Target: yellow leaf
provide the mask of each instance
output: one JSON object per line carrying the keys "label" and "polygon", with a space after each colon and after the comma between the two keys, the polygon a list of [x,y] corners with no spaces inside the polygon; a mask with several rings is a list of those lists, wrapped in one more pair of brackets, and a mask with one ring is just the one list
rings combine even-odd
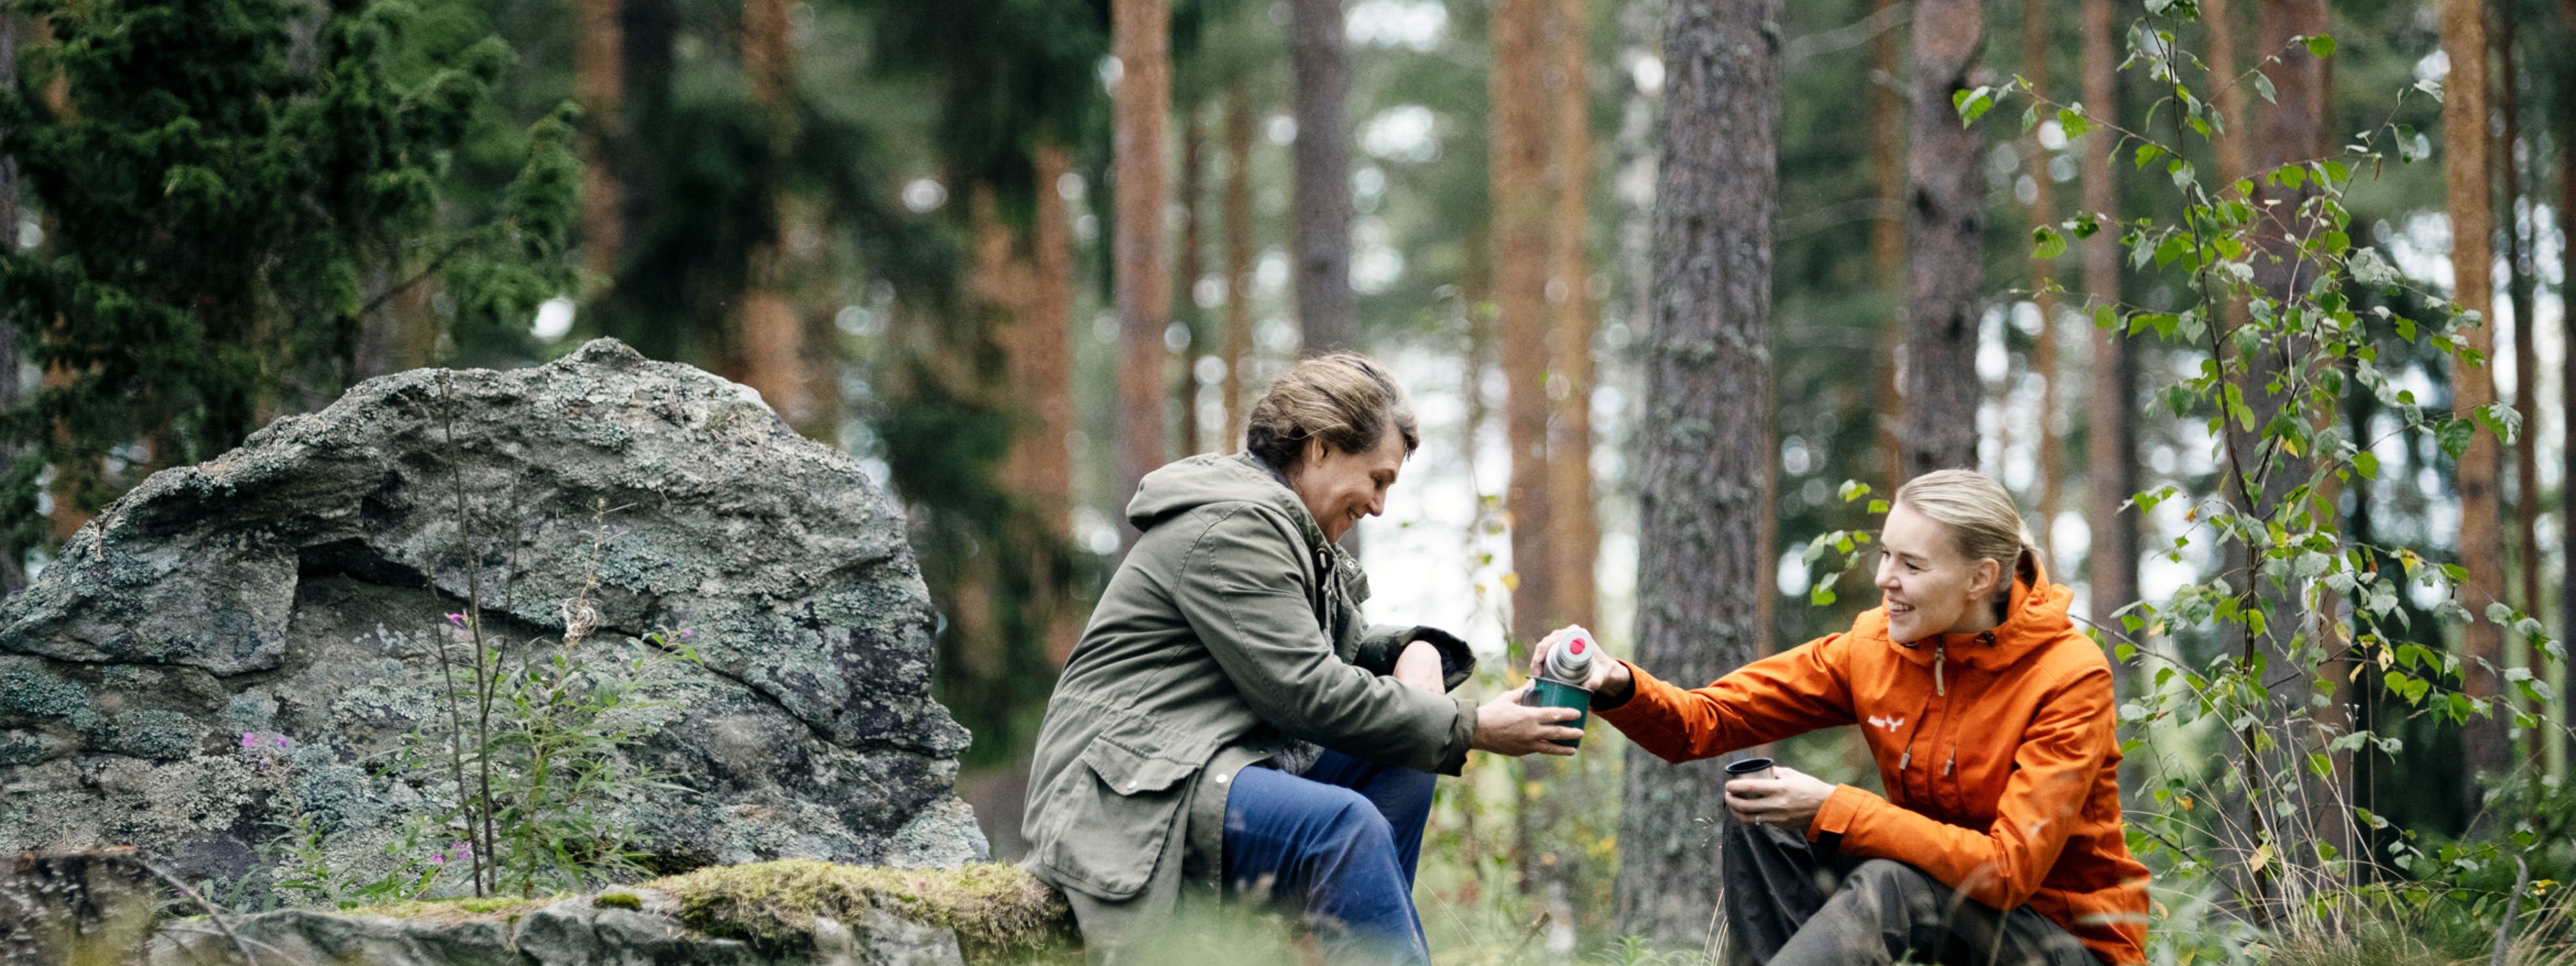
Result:
{"label": "yellow leaf", "polygon": [[1509,572],[1502,575],[1500,579],[1506,590],[1516,591],[1521,583],[1520,578],[1517,572]]}
{"label": "yellow leaf", "polygon": [[2249,867],[2252,872],[2259,873],[2267,866],[2272,854],[2272,843],[2266,842],[2258,848],[2249,860]]}

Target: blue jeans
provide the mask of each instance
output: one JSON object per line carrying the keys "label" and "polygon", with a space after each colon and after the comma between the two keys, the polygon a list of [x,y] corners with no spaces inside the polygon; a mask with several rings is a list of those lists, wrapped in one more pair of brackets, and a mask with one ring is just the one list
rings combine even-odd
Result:
{"label": "blue jeans", "polygon": [[1430,773],[1364,760],[1327,750],[1302,777],[1262,767],[1242,768],[1228,797],[1223,838],[1223,877],[1228,895],[1271,901],[1297,913],[1318,942],[1323,961],[1333,963],[1367,961],[1429,964],[1427,944],[1410,894],[1436,779]]}

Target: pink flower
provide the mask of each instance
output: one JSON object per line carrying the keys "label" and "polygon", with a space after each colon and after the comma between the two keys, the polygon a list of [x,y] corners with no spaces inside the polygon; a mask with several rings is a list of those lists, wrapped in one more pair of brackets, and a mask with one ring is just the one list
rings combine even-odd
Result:
{"label": "pink flower", "polygon": [[685,629],[679,630],[679,636],[684,637],[689,637],[693,635],[693,630]]}
{"label": "pink flower", "polygon": [[433,854],[429,860],[432,865],[444,865],[446,856]]}
{"label": "pink flower", "polygon": [[466,616],[463,612],[448,613],[444,615],[446,620],[452,625],[460,628],[465,626]]}
{"label": "pink flower", "polygon": [[289,746],[289,739],[285,736],[281,734],[275,737],[275,743],[278,747],[283,748]]}
{"label": "pink flower", "polygon": [[243,732],[240,741],[240,746],[244,748],[251,748],[256,746],[258,742],[256,733],[252,732]]}

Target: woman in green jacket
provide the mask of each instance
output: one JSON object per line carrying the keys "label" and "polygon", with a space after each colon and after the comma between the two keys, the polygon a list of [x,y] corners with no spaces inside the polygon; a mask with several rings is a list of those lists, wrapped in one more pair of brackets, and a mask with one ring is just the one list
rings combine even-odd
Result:
{"label": "woman in green jacket", "polygon": [[1435,773],[1457,774],[1470,747],[1512,755],[1572,753],[1550,739],[1578,737],[1568,709],[1522,707],[1516,690],[1479,707],[1444,695],[1467,678],[1474,658],[1458,638],[1431,627],[1362,627],[1366,581],[1338,540],[1364,515],[1377,515],[1419,435],[1401,390],[1376,362],[1338,353],[1297,363],[1253,407],[1243,455],[1199,455],[1165,466],[1142,479],[1127,514],[1142,533],[1108,585],[1050,700],[1034,753],[1024,828],[1032,871],[1067,894],[1093,956],[1109,960],[1168,917],[1184,895],[1262,898],[1297,912],[1331,961],[1429,961],[1409,890]]}

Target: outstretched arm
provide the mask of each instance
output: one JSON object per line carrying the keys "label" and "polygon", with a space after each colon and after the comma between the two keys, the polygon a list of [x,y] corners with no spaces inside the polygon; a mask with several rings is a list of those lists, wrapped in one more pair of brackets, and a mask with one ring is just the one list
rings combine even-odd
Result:
{"label": "outstretched arm", "polygon": [[[1687,689],[1661,680],[1628,662],[1605,674],[1592,709],[1642,747],[1670,762],[1697,760],[1823,728],[1854,722],[1849,688],[1838,667],[1840,635],[1817,640],[1745,666],[1704,687]],[[1632,682],[1622,689],[1617,679],[1624,676]]]}

